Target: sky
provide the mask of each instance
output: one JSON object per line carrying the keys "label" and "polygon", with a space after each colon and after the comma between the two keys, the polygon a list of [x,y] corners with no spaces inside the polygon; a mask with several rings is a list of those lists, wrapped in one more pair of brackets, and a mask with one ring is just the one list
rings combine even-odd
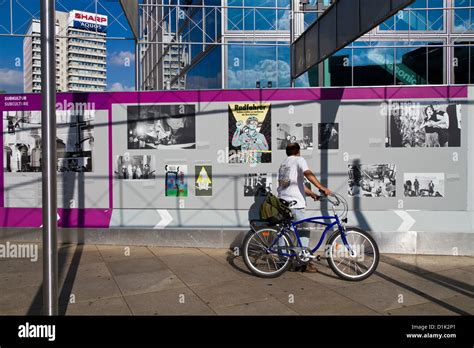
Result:
{"label": "sky", "polygon": [[[119,0],[56,0],[56,10],[66,12],[73,10],[80,10],[94,13],[97,6],[97,13],[108,16],[107,43],[107,90],[119,91],[126,90],[133,90],[135,77],[134,64],[134,44],[131,31],[118,1]],[[40,0],[0,0],[0,90],[4,90],[8,93],[23,93],[23,37],[18,35],[25,34],[32,19],[40,19]],[[12,12],[13,21],[10,20],[10,12]],[[15,36],[8,35],[12,31]]]}

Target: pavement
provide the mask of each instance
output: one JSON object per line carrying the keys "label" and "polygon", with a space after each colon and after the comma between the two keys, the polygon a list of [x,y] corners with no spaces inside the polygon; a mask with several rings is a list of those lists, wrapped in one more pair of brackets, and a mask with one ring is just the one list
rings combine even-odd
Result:
{"label": "pavement", "polygon": [[[474,314],[474,257],[383,254],[377,272],[366,280],[359,282],[350,282],[339,279],[329,268],[325,260],[316,263],[319,272],[315,274],[288,272],[276,279],[261,279],[250,274],[241,257],[228,250],[220,249],[85,245],[63,245],[59,251],[59,269],[60,315],[67,315],[470,315]],[[42,290],[42,262],[40,257],[37,262],[16,258],[0,258],[0,315],[37,315],[41,314]]]}

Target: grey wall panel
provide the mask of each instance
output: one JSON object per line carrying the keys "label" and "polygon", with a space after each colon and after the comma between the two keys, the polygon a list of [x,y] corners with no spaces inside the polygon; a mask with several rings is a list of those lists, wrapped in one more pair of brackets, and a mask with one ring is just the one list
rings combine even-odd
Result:
{"label": "grey wall panel", "polygon": [[[286,156],[285,151],[276,149],[277,123],[312,123],[315,150],[305,150],[302,154],[317,174],[327,180],[329,186],[347,197],[351,208],[359,206],[362,210],[387,210],[408,209],[461,211],[466,209],[467,161],[467,149],[468,139],[465,132],[470,120],[463,116],[462,148],[385,148],[385,141],[387,122],[387,112],[382,102],[304,101],[298,103],[288,102],[272,102],[272,162],[256,165],[223,163],[219,157],[225,152],[228,145],[228,103],[217,102],[201,106],[197,117],[196,132],[199,142],[206,142],[206,147],[187,150],[129,150],[123,140],[127,130],[125,105],[115,105],[112,110],[116,124],[113,131],[113,159],[127,152],[131,155],[151,155],[155,157],[157,174],[156,179],[148,182],[119,180],[114,177],[114,207],[129,209],[164,209],[249,210],[256,201],[254,197],[244,197],[243,188],[245,175],[249,173],[272,173],[272,185],[275,191],[278,168]],[[358,160],[362,165],[393,164],[397,165],[396,187],[397,197],[348,197],[348,165]],[[444,173],[446,177],[445,184],[446,196],[442,198],[422,198],[404,197],[404,173]],[[181,198],[165,197],[165,164],[187,164],[189,196]],[[212,164],[213,176],[213,197],[196,197],[194,187],[195,164]],[[334,122],[339,124],[339,150],[318,150],[318,124]],[[319,210],[319,203],[308,202],[310,209]],[[322,163],[327,163],[327,173],[321,173]],[[453,161],[453,152],[458,152],[458,161]],[[429,101],[421,101],[420,105],[428,105]],[[438,100],[444,104],[448,101]]]}

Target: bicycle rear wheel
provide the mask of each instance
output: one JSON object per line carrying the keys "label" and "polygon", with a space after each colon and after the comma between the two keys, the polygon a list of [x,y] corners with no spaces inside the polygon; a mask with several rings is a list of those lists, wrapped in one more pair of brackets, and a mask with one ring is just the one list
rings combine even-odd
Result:
{"label": "bicycle rear wheel", "polygon": [[[287,271],[291,264],[291,257],[282,255],[282,253],[290,253],[291,241],[284,233],[277,242],[279,230],[271,228],[263,228],[257,231],[252,231],[248,233],[243,242],[243,256],[245,264],[254,275],[264,278],[275,278]],[[271,251],[268,249],[275,243]]]}
{"label": "bicycle rear wheel", "polygon": [[379,252],[377,244],[371,236],[365,231],[361,229],[352,227],[346,228],[346,238],[352,252],[349,252],[343,242],[340,231],[335,232],[329,239],[327,243],[326,255],[328,263],[333,272],[343,279],[351,281],[360,281],[366,279],[375,272],[379,262]]}

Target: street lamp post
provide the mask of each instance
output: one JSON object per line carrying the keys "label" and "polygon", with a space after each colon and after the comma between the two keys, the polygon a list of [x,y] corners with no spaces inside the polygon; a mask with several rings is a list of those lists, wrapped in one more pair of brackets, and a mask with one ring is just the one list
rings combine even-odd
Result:
{"label": "street lamp post", "polygon": [[42,156],[43,160],[42,177],[42,201],[43,241],[43,315],[58,315],[58,266],[57,243],[57,190],[56,127],[56,64],[55,49],[56,45],[55,34],[55,0],[41,0],[41,63],[42,67],[41,78],[42,110]]}

